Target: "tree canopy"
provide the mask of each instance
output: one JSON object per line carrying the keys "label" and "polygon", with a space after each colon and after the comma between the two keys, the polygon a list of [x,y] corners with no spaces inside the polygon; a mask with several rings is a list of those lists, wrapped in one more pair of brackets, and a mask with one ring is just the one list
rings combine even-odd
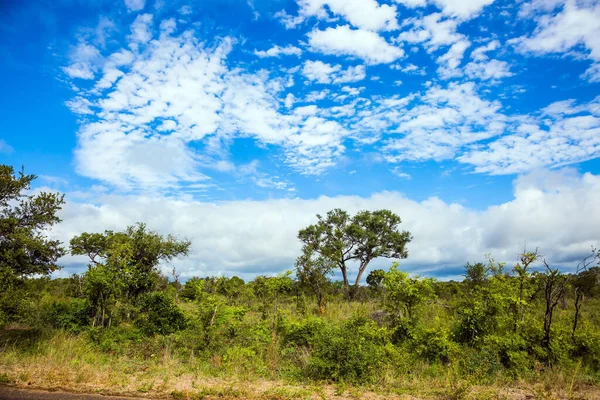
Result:
{"label": "tree canopy", "polygon": [[[402,219],[392,211],[384,209],[375,211],[364,210],[351,217],[345,210],[335,209],[328,212],[326,217],[317,214],[318,222],[299,231],[298,237],[304,244],[304,252],[314,252],[335,264],[340,269],[347,297],[351,296],[359,287],[362,275],[371,261],[379,257],[400,259],[408,256],[406,245],[413,239],[409,232],[398,229]],[[353,262],[359,265],[352,293],[348,277],[349,265]]]}
{"label": "tree canopy", "polygon": [[36,275],[47,275],[60,268],[55,262],[65,253],[59,241],[49,239],[46,234],[47,230],[60,221],[57,214],[64,203],[64,196],[57,193],[42,192],[35,194],[30,194],[31,184],[36,178],[35,174],[25,174],[23,170],[16,174],[12,166],[0,165],[0,286],[2,290],[0,296],[0,323],[11,315],[19,300],[23,300],[22,296],[15,296],[14,292],[26,278]]}

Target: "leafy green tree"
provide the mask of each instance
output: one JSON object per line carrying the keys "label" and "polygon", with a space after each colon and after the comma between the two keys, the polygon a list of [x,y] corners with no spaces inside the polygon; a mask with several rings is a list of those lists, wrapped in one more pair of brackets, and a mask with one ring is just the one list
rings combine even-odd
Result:
{"label": "leafy green tree", "polygon": [[376,269],[376,270],[371,271],[368,275],[366,279],[367,284],[374,290],[377,291],[379,290],[382,284],[385,277],[386,273],[384,270],[380,269]]}
{"label": "leafy green tree", "polygon": [[488,256],[488,263],[465,264],[465,290],[456,305],[455,309],[457,316],[456,336],[458,341],[472,345],[481,344],[485,337],[498,331],[501,326],[508,324],[509,311],[516,302],[514,292],[511,287],[512,281],[506,272],[504,263],[498,263],[492,258]]}
{"label": "leafy green tree", "polygon": [[140,297],[140,309],[133,323],[146,334],[151,335],[157,334],[168,335],[177,331],[184,329],[186,322],[184,314],[174,302],[172,298],[162,292],[147,293]]}
{"label": "leafy green tree", "polygon": [[324,314],[326,303],[326,293],[329,280],[327,276],[332,274],[335,267],[330,260],[320,256],[315,256],[315,253],[306,247],[305,248],[302,255],[296,260],[296,275],[301,285],[310,288],[316,297],[318,309],[321,314]]}
{"label": "leafy green tree", "polygon": [[182,298],[193,301],[198,299],[204,291],[205,284],[205,280],[197,277],[192,277],[186,281],[181,294]]}
{"label": "leafy green tree", "polygon": [[[345,293],[347,298],[351,298],[352,294],[356,292],[360,284],[362,275],[371,261],[377,257],[392,258],[406,258],[408,254],[406,246],[412,238],[409,232],[397,230],[401,221],[400,217],[389,210],[361,211],[352,217],[347,212],[340,209],[335,209],[328,212],[326,217],[317,214],[318,222],[299,231],[298,237],[308,249],[329,260],[339,268],[342,274]],[[355,282],[351,294],[348,276],[348,269],[351,262],[359,264]]]}
{"label": "leafy green tree", "polygon": [[415,312],[418,306],[430,299],[434,298],[433,278],[422,278],[418,276],[412,277],[406,272],[398,270],[398,263],[394,262],[384,277],[383,284],[385,288],[384,301],[384,307],[386,311],[392,315],[395,321],[399,321],[405,319],[414,324],[416,317]]}
{"label": "leafy green tree", "polygon": [[16,174],[11,166],[0,165],[0,288],[0,324],[17,316],[23,301],[28,295],[23,289],[23,284],[25,280],[35,275],[47,275],[60,268],[55,262],[65,253],[58,240],[51,240],[47,238],[46,231],[61,220],[56,216],[64,203],[64,195],[55,193],[41,192],[37,194],[30,194],[31,183],[37,178],[33,174],[26,175],[23,170]]}
{"label": "leafy green tree", "polygon": [[217,284],[217,293],[225,296],[228,300],[238,299],[242,292],[245,285],[244,280],[237,276],[230,277],[232,278],[224,277],[219,277]]}
{"label": "leafy green tree", "polygon": [[513,267],[513,271],[516,276],[518,283],[518,290],[515,303],[513,309],[514,318],[513,325],[513,331],[517,333],[518,325],[524,323],[524,309],[528,304],[528,300],[531,296],[533,287],[532,282],[532,276],[529,266],[540,258],[537,250],[531,253],[524,250],[520,256],[520,262]]}
{"label": "leafy green tree", "polygon": [[123,232],[106,231],[102,234],[98,233],[84,233],[71,239],[71,254],[76,255],[87,255],[91,261],[85,276],[84,291],[96,311],[94,321],[104,326],[111,321],[112,311],[116,305],[117,301],[122,300],[130,304],[135,303],[138,297],[153,290],[158,281],[159,275],[158,266],[161,261],[167,261],[179,256],[187,255],[191,243],[186,240],[179,240],[171,235],[164,237],[156,232],[148,231],[145,224],[140,223],[134,226],[130,226]]}

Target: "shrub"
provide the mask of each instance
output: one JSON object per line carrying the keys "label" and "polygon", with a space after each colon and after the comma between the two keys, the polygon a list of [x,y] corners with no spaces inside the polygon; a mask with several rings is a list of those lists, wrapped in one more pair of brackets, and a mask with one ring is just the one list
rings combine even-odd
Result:
{"label": "shrub", "polygon": [[77,333],[90,324],[91,310],[89,302],[85,299],[74,298],[54,300],[43,307],[41,313],[41,321],[43,324]]}
{"label": "shrub", "polygon": [[451,340],[449,331],[441,328],[427,328],[416,332],[414,342],[414,347],[417,354],[422,357],[431,362],[440,361],[438,362],[446,363],[451,360],[458,350],[458,345]]}
{"label": "shrub", "polygon": [[147,335],[161,334],[162,335],[168,335],[185,328],[186,322],[184,314],[174,302],[173,299],[162,292],[152,292],[142,296],[139,301],[139,313],[134,321],[134,325]]}
{"label": "shrub", "polygon": [[362,317],[354,317],[337,327],[329,327],[320,331],[314,339],[314,344],[308,366],[308,375],[312,378],[355,383],[366,383],[374,380],[384,365],[389,359],[389,352],[392,347],[388,331],[384,328],[379,328],[374,322]]}

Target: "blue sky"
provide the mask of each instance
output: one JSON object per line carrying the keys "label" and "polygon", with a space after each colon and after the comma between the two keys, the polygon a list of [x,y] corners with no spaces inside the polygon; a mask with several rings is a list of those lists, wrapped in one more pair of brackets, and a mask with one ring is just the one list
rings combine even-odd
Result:
{"label": "blue sky", "polygon": [[[0,160],[40,175],[39,186],[68,193],[63,225],[53,233],[62,239],[85,230],[119,229],[137,220],[147,220],[154,229],[186,235],[196,242],[192,258],[179,264],[187,275],[203,272],[230,274],[274,273],[290,266],[299,247],[294,233],[321,212],[339,205],[350,210],[388,206],[398,212],[416,237],[406,268],[439,276],[453,275],[457,265],[492,252],[510,261],[525,244],[547,248],[558,262],[572,263],[600,238],[593,206],[600,167],[600,6],[597,1],[393,0],[195,1],[135,0],[4,1],[0,7],[0,78],[5,94],[0,100]],[[576,213],[566,222],[552,216],[570,207]],[[81,260],[66,257],[67,271],[82,267]],[[531,222],[532,210],[544,214]],[[560,229],[574,234],[548,235]],[[591,227],[582,234],[580,220]]]}

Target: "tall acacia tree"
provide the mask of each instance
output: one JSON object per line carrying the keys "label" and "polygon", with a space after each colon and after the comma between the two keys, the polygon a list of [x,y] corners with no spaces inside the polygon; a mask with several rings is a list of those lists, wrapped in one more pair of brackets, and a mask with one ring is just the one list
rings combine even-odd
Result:
{"label": "tall acacia tree", "polygon": [[18,312],[19,300],[23,300],[25,293],[15,294],[23,285],[25,279],[35,275],[47,275],[60,268],[55,262],[65,253],[59,241],[46,238],[46,231],[61,220],[56,215],[64,203],[64,196],[60,194],[43,192],[33,195],[28,193],[32,182],[37,178],[34,174],[26,175],[22,169],[18,174],[10,165],[0,165],[0,289],[0,324]]}
{"label": "tall acacia tree", "polygon": [[[398,227],[401,222],[401,218],[390,210],[362,211],[351,217],[345,210],[335,209],[328,212],[326,217],[317,214],[318,222],[299,231],[298,237],[304,244],[307,251],[314,252],[335,264],[341,270],[346,297],[351,298],[356,292],[360,284],[361,278],[369,263],[374,259],[379,257],[400,259],[408,256],[406,245],[413,239],[408,231],[399,231]],[[351,292],[348,276],[349,263],[358,263],[358,269],[352,291]]]}

